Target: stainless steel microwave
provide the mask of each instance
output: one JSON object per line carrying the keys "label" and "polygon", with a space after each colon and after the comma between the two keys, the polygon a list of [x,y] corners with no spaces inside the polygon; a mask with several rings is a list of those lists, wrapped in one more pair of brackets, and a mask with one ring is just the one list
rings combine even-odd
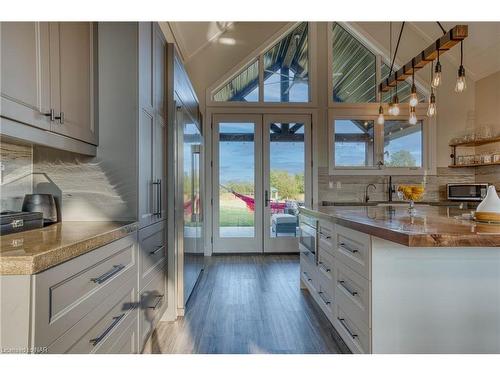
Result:
{"label": "stainless steel microwave", "polygon": [[486,196],[488,185],[487,183],[473,183],[469,184],[447,184],[447,199],[453,201],[480,201]]}

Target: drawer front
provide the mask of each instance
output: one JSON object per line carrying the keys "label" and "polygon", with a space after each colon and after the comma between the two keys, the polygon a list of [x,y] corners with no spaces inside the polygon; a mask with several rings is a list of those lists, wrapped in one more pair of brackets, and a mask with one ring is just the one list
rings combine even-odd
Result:
{"label": "drawer front", "polygon": [[317,276],[317,269],[315,265],[310,263],[310,260],[305,257],[305,256],[301,254],[300,265],[300,272],[301,278],[304,284],[309,288],[311,293],[317,291],[319,287]]}
{"label": "drawer front", "polygon": [[319,283],[318,297],[318,302],[320,306],[327,316],[330,321],[333,321],[335,313],[334,310],[334,288],[326,278],[320,276]]}
{"label": "drawer front", "polygon": [[370,290],[370,285],[369,281],[347,267],[340,262],[338,262],[336,266],[335,275],[335,289],[336,303],[340,305],[342,308],[357,325],[371,327],[371,323],[369,317],[369,312],[370,304],[369,300]]}
{"label": "drawer front", "polygon": [[334,246],[333,242],[334,238],[334,228],[333,223],[322,221],[320,221],[318,227],[318,231],[319,247],[323,250],[329,252],[332,256],[334,253]]}
{"label": "drawer front", "polygon": [[92,311],[49,346],[49,353],[66,353],[81,354],[103,352],[107,352],[130,327],[132,325],[137,326],[136,279],[132,277]]}
{"label": "drawer front", "polygon": [[330,253],[325,251],[321,248],[318,252],[318,269],[321,274],[325,277],[329,279],[333,285],[334,281],[333,277],[335,262],[334,258]]}
{"label": "drawer front", "polygon": [[[143,290],[140,294],[139,326],[139,336],[140,348],[142,349],[145,343],[153,331],[167,306],[166,281],[166,273],[163,272],[156,275],[156,276]],[[165,270],[166,264],[163,265],[163,270]]]}
{"label": "drawer front", "polygon": [[131,315],[135,315],[135,319],[130,319],[129,325],[125,327],[125,321],[124,324],[124,328],[120,330],[117,330],[111,338],[101,345],[95,353],[98,354],[138,354],[137,343],[137,336],[138,330],[137,317],[137,313],[135,310]]}
{"label": "drawer front", "polygon": [[167,254],[166,235],[165,229],[166,231],[165,221],[162,221],[139,231],[139,289],[141,289],[150,282],[161,267]]}
{"label": "drawer front", "polygon": [[335,304],[335,318],[333,322],[334,326],[346,344],[353,353],[370,353],[370,330],[365,326],[361,326],[355,323],[350,317],[348,313],[344,311],[342,305],[338,304]]}
{"label": "drawer front", "polygon": [[356,231],[337,225],[335,232],[335,256],[346,265],[364,277],[370,280],[369,270],[371,251],[370,252],[371,243],[370,236],[360,232]]}
{"label": "drawer front", "polygon": [[129,236],[113,242],[34,276],[35,300],[35,315],[34,340],[36,346],[47,346],[72,327],[91,311],[104,301],[129,279],[136,280],[137,275],[136,248],[137,232]]}

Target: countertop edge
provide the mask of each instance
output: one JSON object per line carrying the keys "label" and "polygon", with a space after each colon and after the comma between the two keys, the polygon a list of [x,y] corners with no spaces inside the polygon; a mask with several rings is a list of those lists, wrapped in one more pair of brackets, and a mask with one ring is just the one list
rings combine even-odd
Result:
{"label": "countertop edge", "polygon": [[[121,226],[104,232],[75,242],[48,250],[42,253],[30,256],[0,256],[0,276],[17,275],[33,275],[41,272],[94,250],[98,248],[125,237],[138,230],[138,222],[129,222]],[[65,223],[70,225],[70,222]]]}
{"label": "countertop edge", "polygon": [[496,238],[488,238],[491,234],[485,233],[484,235],[472,234],[446,234],[434,233],[424,234],[418,233],[414,234],[401,232],[357,221],[355,219],[340,217],[308,208],[301,207],[300,212],[317,218],[329,221],[366,234],[411,248],[462,248],[481,247],[498,248],[497,234],[493,236]]}

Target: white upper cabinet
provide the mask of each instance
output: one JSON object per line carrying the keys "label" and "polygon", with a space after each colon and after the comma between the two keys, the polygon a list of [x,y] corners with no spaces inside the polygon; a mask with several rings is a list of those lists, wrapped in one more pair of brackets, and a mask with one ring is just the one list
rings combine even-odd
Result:
{"label": "white upper cabinet", "polygon": [[[97,133],[94,118],[94,67],[95,63],[94,42],[95,35],[94,24],[89,22],[71,22],[55,23],[33,22],[1,22],[1,95],[2,99],[1,112],[2,117],[69,137],[69,138],[97,145]],[[40,138],[46,140],[47,134],[40,134]]]}
{"label": "white upper cabinet", "polygon": [[94,35],[93,24],[89,22],[60,22],[62,23],[50,23],[51,59],[51,70],[60,73],[51,75],[51,97],[56,116],[60,118],[52,122],[51,130],[56,133],[78,139],[91,144],[97,144],[97,136],[95,128],[93,112],[94,72],[94,62],[93,41]]}
{"label": "white upper cabinet", "polygon": [[51,125],[50,116],[45,116],[44,113],[50,113],[50,87],[49,82],[50,78],[49,61],[49,24],[34,22],[1,22],[1,58],[0,62],[1,70],[1,116],[44,129],[49,131]]}

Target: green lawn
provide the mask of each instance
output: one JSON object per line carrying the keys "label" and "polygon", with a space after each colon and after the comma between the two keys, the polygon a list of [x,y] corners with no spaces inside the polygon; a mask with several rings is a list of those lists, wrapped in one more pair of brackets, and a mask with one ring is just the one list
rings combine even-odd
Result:
{"label": "green lawn", "polygon": [[219,219],[221,227],[254,227],[254,215],[245,208],[231,207],[225,207],[221,206]]}

